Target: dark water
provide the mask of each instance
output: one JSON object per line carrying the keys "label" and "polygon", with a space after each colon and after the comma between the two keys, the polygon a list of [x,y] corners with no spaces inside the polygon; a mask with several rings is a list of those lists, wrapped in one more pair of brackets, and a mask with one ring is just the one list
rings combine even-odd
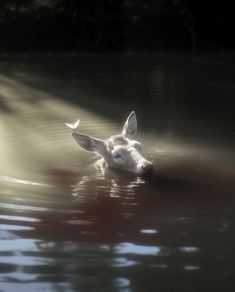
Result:
{"label": "dark water", "polygon": [[[234,232],[235,190],[234,153],[235,123],[233,101],[235,94],[235,67],[226,56],[200,56],[192,58],[188,56],[140,55],[72,56],[4,56],[0,62],[0,218],[0,291],[159,291],[234,291],[235,237]],[[137,139],[142,143],[145,157],[154,161],[155,172],[151,177],[143,178],[109,169],[103,169],[96,156],[79,149],[70,138],[70,134],[63,123],[81,119],[80,130],[101,139],[120,132],[124,121],[131,110],[136,110],[139,128]]]}

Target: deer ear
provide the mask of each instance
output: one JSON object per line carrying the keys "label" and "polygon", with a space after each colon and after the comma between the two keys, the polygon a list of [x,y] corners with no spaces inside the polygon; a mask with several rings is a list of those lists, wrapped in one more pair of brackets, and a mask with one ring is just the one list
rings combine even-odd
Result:
{"label": "deer ear", "polygon": [[122,135],[127,138],[131,138],[136,135],[137,131],[137,120],[136,115],[134,111],[132,111],[130,115],[128,117],[125,123],[122,131]]}
{"label": "deer ear", "polygon": [[102,140],[94,138],[88,135],[72,132],[72,136],[76,143],[80,145],[81,147],[87,151],[98,152],[96,153],[101,153],[104,148],[105,144]]}

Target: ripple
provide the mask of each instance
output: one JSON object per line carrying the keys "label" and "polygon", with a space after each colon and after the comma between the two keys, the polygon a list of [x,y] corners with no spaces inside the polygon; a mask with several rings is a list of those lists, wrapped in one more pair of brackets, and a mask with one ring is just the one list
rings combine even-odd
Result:
{"label": "ripple", "polygon": [[168,267],[168,265],[164,263],[162,264],[152,264],[149,266],[155,268],[160,269],[167,269]]}
{"label": "ripple", "polygon": [[196,265],[185,265],[184,268],[185,271],[196,271],[200,270],[200,267]]}
{"label": "ripple", "polygon": [[12,177],[4,176],[0,176],[0,182],[12,183],[17,184],[21,184],[37,186],[41,186],[50,187],[50,185],[40,183],[32,181],[20,179]]}
{"label": "ripple", "polygon": [[114,257],[113,262],[111,266],[117,268],[123,268],[135,266],[139,264],[139,262],[125,258],[126,257],[117,257],[119,258],[115,258]]}
{"label": "ripple", "polygon": [[114,287],[119,289],[120,288],[125,288],[130,287],[130,285],[131,283],[129,279],[121,277],[119,277],[115,279],[114,278],[113,283]]}
{"label": "ripple", "polygon": [[45,211],[43,212],[47,211],[50,211],[50,209],[45,207],[30,206],[14,204],[0,203],[0,209],[11,209],[19,211]]}
{"label": "ripple", "polygon": [[143,234],[147,234],[152,235],[150,234],[155,234],[159,233],[159,231],[155,229],[142,229],[139,231]]}
{"label": "ripple", "polygon": [[19,221],[32,222],[41,222],[41,220],[37,218],[22,216],[5,215],[0,215],[0,219],[7,220]]}
{"label": "ripple", "polygon": [[15,271],[17,272],[12,272],[7,275],[8,280],[18,281],[23,282],[33,281],[38,280],[36,279],[40,276],[37,274],[32,274],[21,272]]}
{"label": "ripple", "polygon": [[48,258],[48,257],[46,258],[34,256],[17,255],[13,255],[11,256],[1,256],[0,259],[0,263],[3,264],[9,264],[17,266],[42,266],[46,265],[46,266],[54,263],[54,259]]}
{"label": "ripple", "polygon": [[0,230],[0,240],[12,240],[18,238],[18,236],[12,233],[7,231],[8,230]]}
{"label": "ripple", "polygon": [[39,291],[55,291],[55,286],[58,290],[56,291],[62,291],[71,292],[75,290],[71,288],[70,284],[57,282],[58,283],[51,283],[43,282],[45,283],[40,282],[30,283],[31,282],[23,283],[20,282],[20,284],[16,279],[16,282],[10,281],[12,282],[5,281],[1,281],[1,289],[0,291],[8,291],[15,292],[22,291],[26,292]]}
{"label": "ripple", "polygon": [[114,249],[116,254],[126,254],[145,255],[159,255],[161,251],[161,248],[156,246],[149,246],[139,245],[131,243],[119,243],[121,244],[117,244]]}
{"label": "ripple", "polygon": [[[0,252],[11,251],[11,252],[14,251],[38,251],[38,249],[37,245],[38,241],[36,240],[30,239],[26,239],[16,238],[14,239],[8,239],[1,241],[0,242]],[[1,256],[0,259],[2,259]]]}
{"label": "ripple", "polygon": [[33,230],[34,230],[34,227],[27,226],[17,225],[1,224],[0,225],[0,229],[5,230],[18,231]]}
{"label": "ripple", "polygon": [[93,223],[89,221],[85,220],[79,220],[75,219],[77,220],[65,220],[64,222],[69,224],[72,225],[80,225],[84,226],[93,225]]}
{"label": "ripple", "polygon": [[184,253],[195,253],[200,252],[200,248],[192,246],[187,246],[183,247],[179,247],[178,250]]}

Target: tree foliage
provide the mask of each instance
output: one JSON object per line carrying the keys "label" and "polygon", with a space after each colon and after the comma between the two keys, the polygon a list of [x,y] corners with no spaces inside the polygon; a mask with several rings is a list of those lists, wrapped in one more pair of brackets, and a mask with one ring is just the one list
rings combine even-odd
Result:
{"label": "tree foliage", "polygon": [[[200,12],[199,8],[204,7],[201,0],[198,0],[196,6],[192,1],[182,0],[0,0],[0,49],[37,50],[59,49],[86,50],[98,51],[109,50],[120,50],[128,48],[142,49],[149,48],[160,48],[170,46],[184,46],[196,49],[200,41],[200,37],[206,30],[206,26],[205,22],[200,27],[200,19],[201,15],[205,9]],[[210,9],[211,5],[206,8]]]}

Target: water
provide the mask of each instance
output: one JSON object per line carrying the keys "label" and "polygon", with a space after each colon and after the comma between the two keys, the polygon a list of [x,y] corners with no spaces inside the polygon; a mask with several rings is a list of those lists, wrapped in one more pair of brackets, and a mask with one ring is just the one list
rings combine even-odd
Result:
{"label": "water", "polygon": [[[234,246],[235,198],[234,154],[235,128],[233,108],[235,66],[219,55],[214,59],[209,56],[194,57],[177,55],[171,56],[159,55],[35,56],[4,56],[0,62],[0,150],[1,156],[0,175],[0,291],[173,291],[234,291]],[[71,139],[69,131],[63,123],[81,119],[80,130],[101,139],[120,132],[124,121],[132,109],[137,113],[139,131],[137,138],[143,145],[144,157],[154,161],[155,172],[152,177],[144,178],[110,169],[104,169],[97,156],[79,149]]]}

